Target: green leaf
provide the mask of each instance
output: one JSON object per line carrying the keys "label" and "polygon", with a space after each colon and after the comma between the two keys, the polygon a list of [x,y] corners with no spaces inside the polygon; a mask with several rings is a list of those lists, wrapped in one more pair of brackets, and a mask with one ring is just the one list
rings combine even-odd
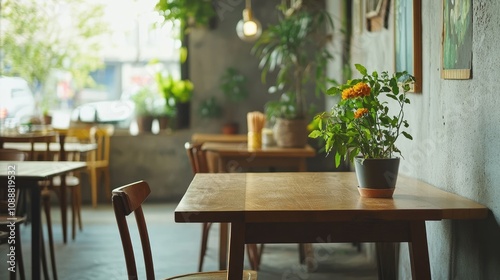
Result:
{"label": "green leaf", "polygon": [[367,71],[365,67],[363,65],[359,64],[355,64],[355,68],[359,71],[361,75],[365,76],[367,75]]}
{"label": "green leaf", "polygon": [[318,130],[314,130],[307,136],[310,138],[317,138],[321,136],[322,136],[322,132]]}
{"label": "green leaf", "polygon": [[341,159],[341,155],[337,152],[335,155],[335,166],[338,167],[340,166]]}
{"label": "green leaf", "polygon": [[413,140],[413,137],[409,134],[406,132],[402,131],[402,134],[407,138],[411,140]]}

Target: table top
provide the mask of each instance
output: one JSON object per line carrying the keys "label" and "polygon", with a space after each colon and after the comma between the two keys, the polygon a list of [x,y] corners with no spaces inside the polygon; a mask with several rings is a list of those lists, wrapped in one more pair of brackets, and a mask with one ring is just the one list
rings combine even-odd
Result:
{"label": "table top", "polygon": [[357,180],[354,172],[326,172],[318,173],[296,172],[294,173],[238,173],[196,174],[187,191],[175,210],[175,222],[232,222],[236,221],[257,222],[324,222],[347,221],[406,220],[476,219],[485,218],[488,213],[488,208],[473,201],[441,190],[424,182],[400,175],[393,198],[362,198],[357,191]]}
{"label": "table top", "polygon": [[[20,178],[28,180],[41,180],[62,174],[71,171],[86,167],[86,162],[51,161],[0,161],[0,177],[4,178],[13,175],[12,170],[16,178]],[[10,169],[9,166],[15,166],[15,170]]]}
{"label": "table top", "polygon": [[303,148],[284,148],[276,146],[267,147],[263,147],[260,149],[249,149],[246,143],[229,143],[209,142],[205,142],[202,146],[202,150],[216,152],[220,155],[227,156],[246,156],[250,155],[260,157],[258,156],[275,157],[314,157],[316,153],[314,149],[311,146],[307,145]]}
{"label": "table top", "polygon": [[198,133],[194,133],[191,138],[192,143],[216,142],[231,143],[236,143],[247,142],[247,135],[245,134],[210,134]]}
{"label": "table top", "polygon": [[[97,149],[97,144],[93,143],[83,143],[69,142],[64,144],[64,150],[67,152],[78,152],[83,153],[92,151]],[[3,144],[5,149],[15,149],[23,151],[31,151],[31,143],[13,143],[7,142]],[[46,143],[34,143],[34,150],[40,152],[46,151]],[[60,152],[60,143],[53,142],[55,143],[50,143],[49,148],[51,152]]]}

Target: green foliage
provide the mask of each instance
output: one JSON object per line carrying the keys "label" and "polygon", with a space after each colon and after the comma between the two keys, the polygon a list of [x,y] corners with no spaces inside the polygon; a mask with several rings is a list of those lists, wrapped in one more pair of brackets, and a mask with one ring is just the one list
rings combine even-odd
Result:
{"label": "green foliage", "polygon": [[[89,85],[93,85],[93,81],[88,74],[103,65],[99,55],[101,47],[101,40],[97,39],[107,31],[107,26],[102,19],[104,12],[103,6],[94,4],[87,1],[70,0],[58,1],[52,0],[34,1],[3,0],[1,12],[0,45],[2,66],[0,65],[1,75],[20,76],[27,80],[33,90],[45,84],[53,69],[71,73],[74,86],[80,88]],[[61,9],[64,9],[65,18],[70,18],[62,24]]]}
{"label": "green foliage", "polygon": [[143,87],[137,92],[131,96],[131,100],[135,103],[135,114],[139,116],[148,115],[154,115],[155,109],[155,101],[159,98],[159,94],[148,87]]}
{"label": "green foliage", "polygon": [[[334,26],[329,14],[322,8],[312,8],[305,6],[302,9],[287,13],[276,25],[269,26],[255,44],[252,51],[260,60],[259,66],[262,70],[261,76],[262,82],[266,84],[266,78],[270,72],[277,71],[275,83],[270,89],[270,93],[278,90],[294,94],[295,98],[283,97],[278,102],[283,101],[287,103],[289,99],[294,99],[294,108],[293,114],[276,116],[290,118],[305,118],[305,97],[304,88],[306,84],[310,83],[314,86],[316,93],[325,92],[328,80],[326,76],[326,67],[328,60],[333,58],[326,48],[327,44],[331,39],[331,35],[327,33],[326,28]],[[291,110],[277,110],[276,113],[283,112],[291,113]],[[291,104],[282,104],[287,108]]]}
{"label": "green foliage", "polygon": [[211,0],[159,0],[155,6],[155,10],[158,11],[165,21],[169,21],[176,25],[180,24],[181,30],[184,33],[188,31],[188,27],[208,26],[210,21],[216,14]]}
{"label": "green foliage", "polygon": [[222,114],[222,108],[219,104],[216,98],[212,96],[207,99],[204,100],[200,103],[198,112],[201,117],[206,118],[220,118]]}
{"label": "green foliage", "polygon": [[155,76],[156,82],[159,90],[163,95],[168,104],[173,105],[177,103],[185,103],[190,101],[192,97],[194,87],[191,81],[187,80],[176,80],[170,75],[166,75],[162,73],[158,72]]}
{"label": "green foliage", "polygon": [[234,68],[231,67],[226,69],[220,80],[220,89],[222,90],[225,97],[229,102],[240,102],[244,100],[248,97],[248,93],[246,85],[247,80],[245,76],[240,73]]}
{"label": "green foliage", "polygon": [[[315,117],[319,126],[308,135],[312,138],[323,138],[325,142],[325,150],[329,152],[335,150],[335,159],[337,168],[342,160],[352,159],[360,154],[365,158],[391,158],[396,153],[401,155],[400,150],[394,145],[400,134],[411,140],[412,136],[404,130],[410,126],[404,117],[404,105],[411,103],[406,94],[416,79],[406,72],[397,72],[391,76],[385,71],[379,74],[375,71],[369,74],[364,66],[356,64],[356,68],[363,78],[350,80],[345,84],[330,88],[327,93],[331,95],[341,95],[342,97],[338,104],[333,108],[330,113],[324,112]],[[389,101],[397,104],[399,109],[393,116],[389,109]]]}

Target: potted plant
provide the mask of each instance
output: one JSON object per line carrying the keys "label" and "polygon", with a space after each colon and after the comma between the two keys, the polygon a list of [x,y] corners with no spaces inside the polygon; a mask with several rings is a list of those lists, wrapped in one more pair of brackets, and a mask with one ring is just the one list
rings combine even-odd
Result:
{"label": "potted plant", "polygon": [[130,97],[133,102],[135,106],[134,108],[135,116],[138,127],[139,132],[152,132],[152,125],[154,118],[154,102],[158,99],[159,95],[149,87],[144,87]]}
{"label": "potted plant", "polygon": [[223,93],[227,103],[225,107],[226,117],[226,122],[223,127],[223,134],[237,134],[239,130],[239,125],[235,118],[235,111],[237,108],[236,104],[243,101],[248,98],[248,93],[246,85],[247,80],[245,76],[243,75],[237,70],[234,68],[228,67],[221,77],[220,82],[220,88]]}
{"label": "potted plant", "polygon": [[158,121],[159,128],[160,130],[164,130],[168,128],[170,123],[170,121],[175,115],[175,108],[169,104],[165,98],[161,98],[161,95],[160,98],[157,98],[154,103],[153,108],[153,115]]}
{"label": "potted plant", "polygon": [[162,73],[158,72],[155,76],[156,82],[157,82],[158,90],[162,93],[167,105],[175,107],[176,125],[177,128],[184,128],[189,127],[190,121],[190,101],[192,97],[194,87],[191,81],[187,80],[178,80],[174,79],[171,75],[166,75]]}
{"label": "potted plant", "polygon": [[327,44],[331,39],[331,35],[327,31],[327,27],[332,27],[333,23],[330,16],[323,7],[318,7],[316,2],[304,2],[299,6],[289,10],[282,6],[283,18],[275,25],[269,26],[262,34],[253,47],[252,52],[259,58],[262,71],[261,78],[264,83],[269,72],[277,71],[275,84],[269,88],[269,93],[282,92],[280,99],[266,104],[268,119],[275,120],[275,137],[278,145],[284,147],[303,147],[307,142],[306,97],[306,86],[314,87],[316,93],[325,92],[328,79],[325,74],[327,62],[333,57],[326,48]]}
{"label": "potted plant", "polygon": [[222,108],[215,97],[211,96],[200,103],[198,111],[200,117],[209,119],[213,119],[220,118],[222,115]]}
{"label": "potted plant", "polygon": [[[312,131],[308,137],[315,138],[322,137],[325,141],[325,149],[327,153],[335,149],[335,162],[338,167],[342,159],[354,160],[361,196],[367,196],[392,197],[396,182],[400,158],[395,156],[402,154],[395,144],[400,135],[412,140],[412,136],[404,130],[410,126],[405,119],[404,110],[404,105],[411,103],[406,94],[416,79],[406,72],[397,72],[390,76],[386,71],[379,73],[375,71],[370,74],[363,65],[355,64],[356,68],[363,78],[350,80],[345,84],[330,88],[327,93],[331,95],[341,95],[341,100],[329,113],[324,112],[315,117],[319,120],[318,128]],[[394,113],[390,109],[390,101],[398,110]]]}

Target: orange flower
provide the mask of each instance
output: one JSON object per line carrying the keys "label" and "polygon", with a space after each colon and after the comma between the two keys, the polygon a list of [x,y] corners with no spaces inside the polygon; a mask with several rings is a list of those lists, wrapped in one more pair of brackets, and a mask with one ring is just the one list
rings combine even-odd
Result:
{"label": "orange flower", "polygon": [[367,96],[370,94],[371,89],[368,84],[364,83],[365,82],[360,82],[352,87],[344,89],[342,92],[342,99],[348,99]]}
{"label": "orange flower", "polygon": [[368,109],[366,108],[360,108],[354,113],[354,117],[357,118],[355,119],[363,117],[364,115],[368,114]]}
{"label": "orange flower", "polygon": [[370,93],[371,87],[370,89],[369,85],[363,82],[357,83],[359,84],[354,85],[353,90],[355,91],[356,97],[361,97],[368,96]]}
{"label": "orange flower", "polygon": [[347,88],[342,91],[342,99],[346,99],[355,98],[356,96],[354,91],[353,88]]}

